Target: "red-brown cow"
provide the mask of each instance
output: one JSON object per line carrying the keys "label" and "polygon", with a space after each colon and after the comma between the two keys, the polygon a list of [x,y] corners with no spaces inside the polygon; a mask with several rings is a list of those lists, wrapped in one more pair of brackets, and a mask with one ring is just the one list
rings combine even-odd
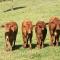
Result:
{"label": "red-brown cow", "polygon": [[37,41],[37,47],[39,48],[43,48],[44,46],[44,42],[47,32],[46,23],[42,21],[39,21],[36,23],[35,30]]}
{"label": "red-brown cow", "polygon": [[52,17],[49,22],[49,26],[50,36],[51,44],[50,42],[51,46],[57,45],[55,46],[58,46],[59,41],[60,29],[60,19],[57,17]]}
{"label": "red-brown cow", "polygon": [[30,47],[31,49],[32,45],[31,47],[32,39],[32,33],[33,35],[32,26],[32,22],[31,21],[26,19],[26,21],[25,19],[22,23],[22,30],[23,42],[23,46],[25,49],[28,45],[28,39],[30,42],[29,48]]}
{"label": "red-brown cow", "polygon": [[18,30],[18,26],[16,22],[8,22],[5,24],[1,26],[5,28],[5,37],[6,47],[6,51],[11,51],[13,46],[15,46],[15,43]]}

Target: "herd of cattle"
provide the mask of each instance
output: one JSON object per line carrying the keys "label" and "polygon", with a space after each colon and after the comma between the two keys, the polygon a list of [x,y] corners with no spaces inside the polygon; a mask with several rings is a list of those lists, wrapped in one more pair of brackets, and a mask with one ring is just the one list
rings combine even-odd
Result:
{"label": "herd of cattle", "polygon": [[[43,48],[44,46],[44,41],[46,37],[47,31],[47,26],[48,24],[50,35],[50,42],[51,46],[56,46],[54,45],[58,46],[59,45],[59,41],[60,29],[60,19],[57,17],[53,17],[48,21],[50,22],[46,23],[43,21],[39,21],[34,25],[33,26],[32,21],[28,20],[24,20],[22,23],[22,31],[23,45],[24,49],[25,48],[29,46],[31,49],[32,47],[32,40],[33,32],[33,28],[35,28],[36,38],[36,46],[39,48]],[[6,51],[11,51],[13,46],[15,46],[16,38],[18,31],[18,26],[16,22],[8,22],[0,27],[5,28],[5,43]],[[29,45],[28,43],[29,40]]]}

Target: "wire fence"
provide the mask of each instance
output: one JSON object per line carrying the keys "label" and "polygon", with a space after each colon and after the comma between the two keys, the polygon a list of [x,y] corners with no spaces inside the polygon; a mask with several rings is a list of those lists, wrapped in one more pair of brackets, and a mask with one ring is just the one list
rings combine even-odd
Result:
{"label": "wire fence", "polygon": [[13,1],[11,0],[0,0],[0,2],[5,1]]}
{"label": "wire fence", "polygon": [[15,10],[20,9],[26,8],[26,6],[25,3],[24,5],[25,1],[22,2],[22,0],[0,0],[0,12],[6,12]]}
{"label": "wire fence", "polygon": [[[0,0],[0,12],[4,10],[5,10],[6,7],[8,8],[6,9],[13,10],[13,0]],[[6,6],[8,6],[9,4],[9,7]],[[4,4],[5,4],[5,5],[4,6]]]}

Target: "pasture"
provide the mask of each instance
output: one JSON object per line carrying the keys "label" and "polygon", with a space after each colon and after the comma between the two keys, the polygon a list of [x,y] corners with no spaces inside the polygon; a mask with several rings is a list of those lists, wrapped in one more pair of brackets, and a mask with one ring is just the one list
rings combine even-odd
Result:
{"label": "pasture", "polygon": [[[47,31],[47,35],[45,41],[45,47],[42,49],[38,49],[35,47],[36,43],[36,41],[35,30],[33,33],[33,37],[32,41],[33,45],[32,44],[33,48],[32,49],[26,48],[28,49],[23,48],[22,45],[23,41],[22,40],[21,25],[22,21],[26,18],[30,19],[34,25],[38,20],[44,20],[42,21],[48,22],[51,16],[58,16],[60,19],[60,0],[13,0],[13,3],[10,1],[4,1],[0,2],[0,25],[5,23],[9,21],[16,21],[18,25],[19,28],[16,42],[16,47],[13,51],[7,52],[4,50],[5,41],[4,36],[4,30],[5,32],[4,28],[0,28],[0,60],[60,60],[60,46],[56,47],[57,46],[53,47],[49,46],[50,40],[49,30]],[[11,9],[12,3],[13,5],[14,10],[11,10]]]}

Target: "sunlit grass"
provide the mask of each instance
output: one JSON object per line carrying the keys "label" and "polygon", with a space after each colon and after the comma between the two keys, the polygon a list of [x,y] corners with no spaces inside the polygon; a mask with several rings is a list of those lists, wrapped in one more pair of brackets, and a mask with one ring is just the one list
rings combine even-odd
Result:
{"label": "sunlit grass", "polygon": [[[11,9],[12,3],[11,1],[6,1],[0,2],[0,25],[6,23],[4,22],[12,21],[16,21],[18,25],[19,28],[17,37],[16,44],[17,45],[20,47],[10,52],[6,52],[4,47],[5,43],[4,36],[4,28],[0,28],[0,60],[60,60],[60,46],[58,47],[53,47],[49,46],[50,41],[49,30],[47,31],[47,35],[45,41],[45,43],[46,47],[42,49],[37,49],[36,47],[32,49],[26,48],[28,49],[24,49],[22,46],[23,40],[22,40],[21,25],[22,21],[26,18],[29,18],[32,22],[34,24],[39,20],[44,20],[42,21],[48,22],[51,16],[58,16],[60,19],[60,0],[14,0],[13,4],[13,8],[20,7],[20,8],[18,9],[10,11],[4,12],[5,11],[9,9]],[[32,43],[35,44],[36,44],[36,41],[35,32],[33,32],[33,36]],[[23,8],[21,8],[21,7],[25,7]]]}

